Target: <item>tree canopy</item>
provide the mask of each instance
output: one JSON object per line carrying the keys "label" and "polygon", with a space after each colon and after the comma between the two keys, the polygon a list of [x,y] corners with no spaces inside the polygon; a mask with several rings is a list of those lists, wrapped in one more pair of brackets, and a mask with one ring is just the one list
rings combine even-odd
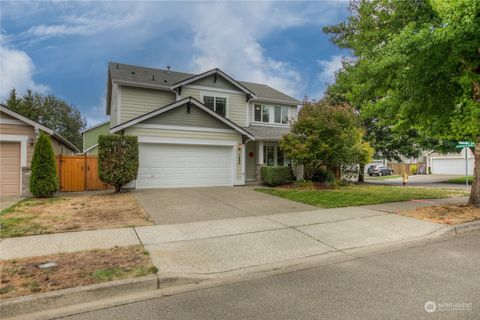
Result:
{"label": "tree canopy", "polygon": [[353,108],[347,105],[333,105],[324,101],[313,104],[305,104],[299,112],[298,120],[293,123],[291,127],[291,132],[283,137],[280,143],[281,148],[285,151],[286,155],[297,163],[304,165],[306,178],[311,179],[316,172],[323,166],[327,166],[331,168],[338,168],[344,165],[355,165],[359,163],[367,163],[373,152],[371,148],[367,143],[363,141],[363,131],[358,116]]}
{"label": "tree canopy", "polygon": [[331,40],[341,48],[349,49],[354,57],[337,75],[336,84],[343,88],[343,98],[360,110],[363,118],[374,119],[377,127],[386,127],[393,132],[406,132],[413,130],[423,137],[445,140],[463,140],[476,141],[476,176],[470,202],[480,206],[479,174],[480,120],[480,2],[476,0],[424,0],[414,1],[392,0],[358,0],[351,3],[351,14],[347,21],[324,29],[331,36]]}
{"label": "tree canopy", "polygon": [[43,95],[38,93],[34,93],[29,89],[23,96],[19,96],[13,88],[6,102],[7,107],[31,119],[40,123],[62,135],[76,146],[82,149],[82,139],[81,132],[86,126],[86,120],[81,115],[80,111],[75,107],[69,104],[63,100],[52,95]]}

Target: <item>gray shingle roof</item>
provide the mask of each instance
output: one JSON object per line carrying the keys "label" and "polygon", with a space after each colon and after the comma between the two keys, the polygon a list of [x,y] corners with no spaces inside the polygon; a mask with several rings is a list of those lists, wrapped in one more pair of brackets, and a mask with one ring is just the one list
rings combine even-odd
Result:
{"label": "gray shingle roof", "polygon": [[[185,80],[195,75],[195,74],[179,72],[169,70],[137,66],[113,62],[109,62],[109,70],[112,81],[130,83],[136,83],[142,85],[155,86],[167,88],[178,82]],[[293,104],[300,104],[300,101],[283,93],[264,84],[252,83],[251,82],[237,81],[242,85],[255,94],[258,100],[281,102]]]}
{"label": "gray shingle roof", "polygon": [[269,126],[253,125],[248,126],[250,127],[244,127],[244,129],[248,131],[254,136],[256,140],[276,141],[281,139],[283,135],[287,134],[291,131],[290,130],[289,128]]}

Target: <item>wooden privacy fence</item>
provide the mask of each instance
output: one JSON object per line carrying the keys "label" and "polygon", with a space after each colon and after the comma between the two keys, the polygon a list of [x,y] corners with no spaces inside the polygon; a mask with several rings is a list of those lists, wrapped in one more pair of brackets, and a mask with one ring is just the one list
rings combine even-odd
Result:
{"label": "wooden privacy fence", "polygon": [[394,170],[394,174],[397,175],[402,175],[405,173],[410,174],[410,167],[412,166],[416,166],[416,170],[417,170],[416,174],[426,174],[427,172],[426,164],[424,163],[412,163],[408,164],[404,163],[388,163],[388,167]]}
{"label": "wooden privacy fence", "polygon": [[85,155],[75,156],[67,156],[60,155],[56,156],[57,168],[59,179],[60,191],[65,192],[103,190],[112,188],[111,186],[101,181],[98,176],[98,160],[96,156],[89,156]]}

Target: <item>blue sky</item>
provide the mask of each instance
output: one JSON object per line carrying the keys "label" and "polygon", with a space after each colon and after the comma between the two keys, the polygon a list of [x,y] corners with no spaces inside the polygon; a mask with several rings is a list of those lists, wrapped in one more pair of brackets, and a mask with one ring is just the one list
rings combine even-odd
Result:
{"label": "blue sky", "polygon": [[348,1],[270,2],[265,1],[249,2],[167,2],[163,1],[135,2],[86,1],[70,2],[55,1],[15,2],[1,1],[1,100],[13,86],[21,93],[28,88],[44,93],[53,93],[78,107],[90,125],[105,119],[104,111],[107,63],[111,61],[163,68],[169,64],[173,70],[188,72],[199,72],[218,67],[238,80],[265,83],[300,99],[307,95],[311,98],[321,98],[326,83],[332,81],[335,71],[341,66],[341,57],[347,55],[334,46],[322,32],[322,26],[339,23],[347,17]]}

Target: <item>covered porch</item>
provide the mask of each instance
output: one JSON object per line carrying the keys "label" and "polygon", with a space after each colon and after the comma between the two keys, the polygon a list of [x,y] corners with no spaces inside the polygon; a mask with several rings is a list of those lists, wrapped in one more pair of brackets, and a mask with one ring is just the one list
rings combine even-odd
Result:
{"label": "covered porch", "polygon": [[[292,165],[291,160],[286,157],[284,151],[280,148],[279,143],[283,135],[289,132],[289,127],[276,127],[251,125],[251,126],[247,128],[255,137],[255,141],[250,140],[245,143],[245,182],[251,182],[260,181],[260,168],[263,166],[287,166]],[[293,166],[294,173],[297,177],[301,174],[295,166]]]}

